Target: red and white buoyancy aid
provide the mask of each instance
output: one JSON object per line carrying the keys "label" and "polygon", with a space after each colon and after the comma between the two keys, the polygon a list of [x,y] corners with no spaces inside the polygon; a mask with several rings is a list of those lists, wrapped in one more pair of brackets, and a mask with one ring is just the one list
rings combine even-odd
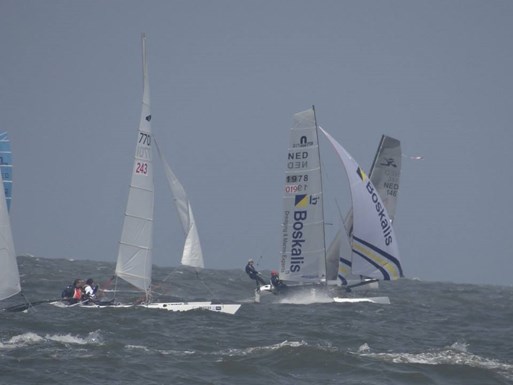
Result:
{"label": "red and white buoyancy aid", "polygon": [[74,290],[73,299],[80,300],[82,296],[82,293],[81,288],[77,288],[77,286]]}

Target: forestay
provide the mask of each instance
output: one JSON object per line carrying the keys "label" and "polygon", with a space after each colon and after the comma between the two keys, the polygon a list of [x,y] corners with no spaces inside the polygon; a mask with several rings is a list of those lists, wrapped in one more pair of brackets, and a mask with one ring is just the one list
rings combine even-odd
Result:
{"label": "forestay", "polygon": [[323,200],[318,137],[314,110],[310,109],[294,115],[294,124],[290,131],[290,138],[285,179],[283,200],[282,247],[280,270],[280,278],[287,281],[306,282],[319,282],[325,279],[326,266],[325,259]]}

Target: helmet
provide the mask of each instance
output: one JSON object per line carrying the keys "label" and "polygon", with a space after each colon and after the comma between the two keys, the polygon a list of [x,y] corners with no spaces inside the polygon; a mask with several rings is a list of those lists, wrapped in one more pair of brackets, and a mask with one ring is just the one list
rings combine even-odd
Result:
{"label": "helmet", "polygon": [[90,285],[93,284],[93,280],[94,279],[90,278],[88,280],[87,278],[86,284]]}
{"label": "helmet", "polygon": [[272,276],[274,276],[278,275],[277,271],[273,270],[271,273]]}
{"label": "helmet", "polygon": [[249,259],[248,262],[249,263],[253,263],[254,262],[253,259]]}

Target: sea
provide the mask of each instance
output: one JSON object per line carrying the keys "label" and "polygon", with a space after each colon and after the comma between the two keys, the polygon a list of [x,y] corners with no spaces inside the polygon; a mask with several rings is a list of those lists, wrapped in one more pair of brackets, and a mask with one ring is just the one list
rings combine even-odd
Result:
{"label": "sea", "polygon": [[[363,384],[367,385],[400,384],[480,385],[513,384],[513,287],[431,282],[409,279],[383,283],[377,292],[360,294],[388,296],[391,303],[387,305],[367,303],[284,303],[270,301],[254,302],[254,282],[247,277],[242,269],[224,270],[206,269],[198,273],[184,268],[154,266],[155,291],[163,297],[189,301],[209,299],[227,303],[243,303],[236,315],[199,310],[181,313],[140,307],[130,308],[62,308],[46,303],[38,304],[24,312],[0,311],[0,384],[220,384]],[[112,275],[115,267],[113,263],[19,256],[18,260],[24,297],[32,303],[59,298],[63,288],[77,278],[91,278],[103,285],[107,297],[113,296]],[[0,303],[2,310],[25,301],[19,294]],[[120,296],[136,299],[140,294],[127,287],[116,286]]]}

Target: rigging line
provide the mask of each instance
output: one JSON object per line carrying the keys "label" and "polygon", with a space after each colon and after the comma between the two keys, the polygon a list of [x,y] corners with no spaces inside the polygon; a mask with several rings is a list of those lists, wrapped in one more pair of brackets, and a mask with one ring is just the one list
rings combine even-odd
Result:
{"label": "rigging line", "polygon": [[111,277],[111,281],[110,281],[112,284],[112,278],[114,278],[114,294],[112,300],[114,301],[116,299],[116,295],[118,291],[117,289],[118,285],[118,277],[119,276],[115,275]]}
{"label": "rigging line", "polygon": [[[34,307],[32,304],[25,295],[23,291],[20,291],[20,294],[24,300],[27,306],[27,310],[31,308],[35,308]],[[36,311],[36,309],[33,310]]]}
{"label": "rigging line", "polygon": [[258,267],[260,262],[263,258],[263,255],[260,255],[259,259],[257,261],[256,266]]}
{"label": "rigging line", "polygon": [[200,272],[196,271],[196,276],[199,281],[200,281],[210,294],[212,298],[215,298],[215,296],[213,292],[200,277],[199,273]]}

